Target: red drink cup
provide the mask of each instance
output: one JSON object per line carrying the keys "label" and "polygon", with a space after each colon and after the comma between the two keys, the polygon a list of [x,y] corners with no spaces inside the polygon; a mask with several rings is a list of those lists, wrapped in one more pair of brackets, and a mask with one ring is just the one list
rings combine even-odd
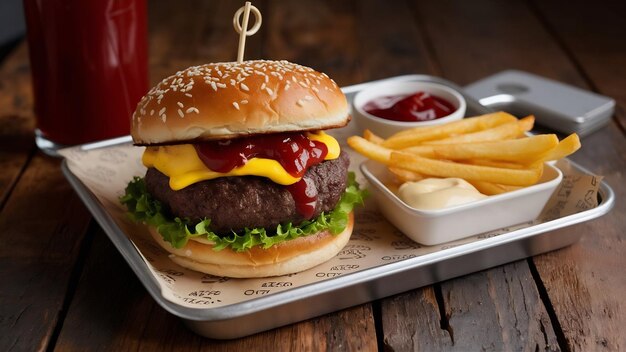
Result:
{"label": "red drink cup", "polygon": [[147,37],[146,0],[24,0],[31,65],[37,127],[36,133],[38,146],[48,153],[53,153],[59,146],[85,143],[129,134],[130,118],[138,102],[148,89],[147,56]]}

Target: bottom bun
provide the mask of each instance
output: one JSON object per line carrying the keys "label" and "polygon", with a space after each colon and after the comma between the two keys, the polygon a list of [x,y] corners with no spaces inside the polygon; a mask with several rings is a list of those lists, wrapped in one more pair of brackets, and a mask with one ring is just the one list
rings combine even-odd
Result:
{"label": "bottom bun", "polygon": [[345,230],[336,236],[327,231],[282,242],[267,249],[257,246],[243,252],[237,252],[227,248],[214,252],[212,242],[198,238],[190,239],[184,247],[179,249],[172,247],[169,242],[164,241],[162,237],[154,228],[150,226],[150,232],[153,238],[166,250],[171,253],[170,259],[182,267],[209,274],[237,278],[247,278],[277,276],[299,272],[313,267],[329,260],[342,250],[347,243],[352,232],[354,221],[353,213],[350,213],[348,223]]}

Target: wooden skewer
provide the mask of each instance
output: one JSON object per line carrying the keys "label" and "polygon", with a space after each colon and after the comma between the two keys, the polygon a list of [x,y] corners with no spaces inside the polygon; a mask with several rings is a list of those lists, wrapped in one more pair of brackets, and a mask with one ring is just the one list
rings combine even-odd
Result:
{"label": "wooden skewer", "polygon": [[[240,34],[239,39],[239,43],[237,61],[238,63],[242,63],[243,61],[245,46],[245,40],[246,36],[250,36],[256,33],[259,29],[261,25],[262,19],[260,11],[248,1],[246,1],[244,6],[238,9],[235,14],[233,18],[233,25],[236,32]],[[249,19],[250,11],[255,15],[255,23],[253,27],[248,30],[248,23]],[[243,18],[241,23],[239,22],[239,18],[243,13]]]}

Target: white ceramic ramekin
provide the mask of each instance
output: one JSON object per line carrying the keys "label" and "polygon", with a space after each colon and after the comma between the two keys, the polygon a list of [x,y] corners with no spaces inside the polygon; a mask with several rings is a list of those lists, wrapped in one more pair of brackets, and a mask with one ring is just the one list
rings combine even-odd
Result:
{"label": "white ceramic ramekin", "polygon": [[542,178],[537,184],[506,193],[492,196],[472,202],[438,210],[417,210],[407,205],[384,185],[391,182],[392,178],[385,166],[374,161],[365,161],[360,167],[362,172],[370,184],[370,190],[377,201],[379,210],[390,222],[412,240],[425,245],[435,245],[522,223],[536,219],[561,181],[563,176],[560,170],[552,165],[546,164]]}
{"label": "white ceramic ramekin", "polygon": [[[372,86],[357,93],[353,101],[353,113],[356,123],[361,130],[368,129],[381,137],[386,138],[397,132],[410,128],[441,124],[460,119],[464,117],[466,109],[466,102],[462,95],[457,91],[445,85],[439,83],[414,81],[408,82],[398,82],[393,81],[374,84]],[[435,95],[446,100],[452,104],[456,109],[453,113],[447,116],[433,120],[427,121],[406,122],[389,120],[375,116],[366,112],[363,108],[367,103],[377,98],[388,96],[405,95],[415,94],[420,91]]]}

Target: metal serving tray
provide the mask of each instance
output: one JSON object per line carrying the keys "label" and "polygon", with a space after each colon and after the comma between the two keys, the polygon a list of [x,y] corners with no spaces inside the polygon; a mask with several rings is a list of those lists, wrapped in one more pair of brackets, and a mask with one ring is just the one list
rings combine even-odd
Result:
{"label": "metal serving tray", "polygon": [[[165,310],[183,319],[192,330],[203,336],[220,339],[236,338],[311,318],[444,280],[564,247],[577,242],[581,236],[579,232],[562,231],[555,233],[548,232],[605,215],[613,207],[614,193],[605,182],[601,182],[599,193],[599,205],[595,208],[547,222],[513,231],[508,233],[441,250],[431,253],[339,276],[318,282],[256,298],[240,303],[214,308],[190,308],[178,305],[164,298],[160,288],[138,250],[107,213],[96,198],[70,170],[65,160],[62,166],[63,172],[82,200],[152,296]],[[393,80],[419,80],[443,83],[463,92],[461,87],[442,79],[425,75],[409,75],[389,78]],[[104,148],[130,142],[130,136],[84,145],[82,149]],[[468,114],[486,113],[490,110],[467,95]],[[367,87],[371,82],[342,88],[350,102],[356,92]],[[584,173],[590,173],[572,162],[574,170]]]}

